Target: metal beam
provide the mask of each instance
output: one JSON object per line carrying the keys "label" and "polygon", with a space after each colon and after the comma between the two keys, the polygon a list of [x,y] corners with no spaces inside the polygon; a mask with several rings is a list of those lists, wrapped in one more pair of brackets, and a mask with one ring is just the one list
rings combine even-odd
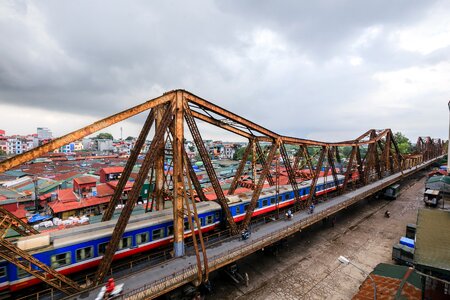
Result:
{"label": "metal beam", "polygon": [[[262,166],[265,165],[265,155],[258,141],[255,141],[257,156],[259,162]],[[276,185],[275,184],[275,183],[270,172],[268,172],[267,177],[268,182],[270,186]],[[256,180],[256,178],[253,179]]]}
{"label": "metal beam", "polygon": [[0,257],[6,260],[35,277],[66,294],[70,295],[81,291],[81,287],[75,282],[45,264],[27,252],[19,248],[12,243],[0,237]]}
{"label": "metal beam", "polygon": [[353,145],[352,149],[346,171],[344,181],[342,188],[342,192],[345,192],[348,182],[349,181],[352,174],[353,161],[355,160],[357,153],[357,147]]}
{"label": "metal beam", "polygon": [[238,183],[245,167],[247,159],[252,149],[254,141],[255,140],[251,139],[248,144],[245,150],[242,158],[240,162],[237,170],[232,182],[228,191],[228,195],[233,195],[238,185]]}
{"label": "metal beam", "polygon": [[216,197],[220,204],[225,217],[227,222],[231,229],[232,233],[236,234],[238,232],[236,224],[232,216],[226,199],[222,189],[217,178],[217,176],[211,162],[201,136],[190,109],[188,105],[185,105],[185,111],[184,116],[198,150],[203,162],[207,173],[210,180],[215,193]]}
{"label": "metal beam", "polygon": [[327,151],[327,147],[326,146],[322,146],[322,148],[318,162],[316,168],[315,173],[312,179],[312,181],[310,187],[310,192],[306,201],[305,207],[309,206],[313,199],[318,178],[320,177],[320,174],[324,158]]}
{"label": "metal beam", "polygon": [[184,218],[183,213],[184,177],[183,173],[184,133],[184,122],[183,118],[184,112],[184,103],[181,91],[177,91],[175,102],[173,129],[174,134],[172,147],[173,151],[173,210],[174,240],[173,244],[175,257],[179,257],[184,256],[185,251],[184,242]]}
{"label": "metal beam", "polygon": [[278,146],[281,141],[279,140],[273,142],[267,158],[264,165],[261,173],[259,177],[258,182],[253,193],[252,198],[247,208],[246,213],[244,219],[242,223],[242,228],[245,229],[247,228],[249,224],[254,210],[256,205],[257,199],[258,201],[263,186],[268,174],[270,173],[270,167]]}
{"label": "metal beam", "polygon": [[154,121],[154,115],[153,110],[151,110],[146,120],[133,149],[131,151],[125,167],[123,171],[116,187],[113,195],[109,203],[107,208],[104,212],[102,217],[102,221],[106,221],[111,220],[114,213],[116,207],[122,195],[125,186],[129,178],[143,146],[145,142],[147,136]]}
{"label": "metal beam", "polygon": [[8,159],[0,163],[0,174],[21,164],[43,155],[53,150],[98,131],[109,126],[129,118],[173,99],[174,95],[170,92],[136,106],[93,123],[78,130],[74,131],[59,138],[55,139],[48,143]]}
{"label": "metal beam", "polygon": [[149,171],[154,162],[160,143],[164,142],[164,134],[172,120],[173,112],[173,107],[171,104],[164,114],[161,126],[156,132],[148,152],[146,154],[143,162],[140,168],[136,181],[135,181],[131,190],[127,201],[117,221],[111,238],[95,275],[93,283],[95,285],[102,283],[110,267],[114,255],[124,232],[133,209],[141,191],[141,189]]}
{"label": "metal beam", "polygon": [[288,176],[288,178],[294,192],[294,196],[297,202],[301,201],[300,200],[300,195],[299,195],[297,182],[295,177],[295,173],[293,169],[289,160],[289,158],[283,142],[281,142],[279,146],[280,152],[283,159],[284,163]]}
{"label": "metal beam", "polygon": [[[7,210],[0,206],[0,217],[2,220],[0,223],[0,227],[4,233],[5,234],[6,234],[8,229],[11,228],[21,235],[24,236],[28,236],[34,234],[38,234],[39,232],[31,226],[23,221]],[[0,238],[4,236],[5,235],[1,235]]]}

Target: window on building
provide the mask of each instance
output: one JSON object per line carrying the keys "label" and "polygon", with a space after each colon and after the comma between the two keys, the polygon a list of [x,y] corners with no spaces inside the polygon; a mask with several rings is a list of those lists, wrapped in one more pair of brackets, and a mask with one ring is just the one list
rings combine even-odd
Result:
{"label": "window on building", "polygon": [[98,251],[99,255],[104,255],[105,253],[109,242],[103,242],[105,243],[100,243],[98,246]]}
{"label": "window on building", "polygon": [[208,225],[214,223],[214,219],[212,215],[208,215],[210,216],[206,216],[205,221],[206,219],[205,225]]}
{"label": "window on building", "polygon": [[160,239],[164,237],[164,229],[162,228],[158,228],[160,229],[156,229],[152,231],[152,239],[155,240]]}
{"label": "window on building", "polygon": [[126,237],[122,238],[120,242],[119,243],[118,249],[120,250],[121,249],[130,248],[132,245],[132,237],[130,236],[131,237]]}
{"label": "window on building", "polygon": [[2,278],[6,276],[7,274],[6,267],[0,267],[0,278]]}
{"label": "window on building", "polygon": [[149,233],[147,232],[143,232],[145,233],[140,233],[136,235],[136,244],[138,245],[143,244],[149,242]]}
{"label": "window on building", "polygon": [[71,263],[71,252],[66,252],[64,253],[56,254],[51,256],[51,267],[55,269],[61,267],[68,265]]}
{"label": "window on building", "polygon": [[76,250],[76,260],[77,262],[88,259],[93,257],[93,247],[91,246],[89,247],[87,247],[79,249]]}

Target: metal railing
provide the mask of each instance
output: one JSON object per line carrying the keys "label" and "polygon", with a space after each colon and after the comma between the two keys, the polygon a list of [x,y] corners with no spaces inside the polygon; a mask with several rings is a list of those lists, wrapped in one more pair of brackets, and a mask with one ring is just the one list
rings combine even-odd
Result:
{"label": "metal railing", "polygon": [[[272,244],[318,222],[326,217],[330,216],[347,207],[387,187],[405,176],[415,172],[431,164],[433,160],[394,174],[391,179],[384,181],[381,185],[378,181],[367,186],[373,185],[373,187],[363,192],[359,193],[344,201],[320,211],[320,205],[317,209],[318,211],[303,219],[296,221],[290,222],[285,226],[280,229],[255,239],[248,240],[245,245],[241,244],[219,254],[209,258],[209,265],[210,271],[216,270],[240,258],[248,255]],[[120,296],[116,299],[129,299],[131,300],[149,297],[153,298],[184,284],[195,280],[197,276],[197,265],[192,265],[172,274],[146,284],[138,288]]]}

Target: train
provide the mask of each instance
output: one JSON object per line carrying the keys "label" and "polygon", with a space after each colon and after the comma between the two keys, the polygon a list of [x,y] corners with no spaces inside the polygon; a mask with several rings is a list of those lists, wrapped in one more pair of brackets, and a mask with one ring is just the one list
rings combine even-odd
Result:
{"label": "train", "polygon": [[[70,275],[97,266],[102,258],[116,224],[116,219],[105,222],[90,224],[78,227],[24,237],[19,237],[12,241],[18,248],[25,250],[43,263],[63,274]],[[173,225],[172,208],[160,211],[155,211],[143,214],[131,216],[113,259],[118,260],[136,254],[150,251],[159,247],[170,244],[173,239]],[[266,214],[276,210],[294,205],[295,201],[294,193],[290,185],[279,186],[278,194],[274,187],[262,191],[251,218]],[[0,292],[14,292],[37,284],[41,281],[8,261],[2,260],[0,264]],[[224,222],[220,205],[215,201],[197,202],[197,210],[202,232],[207,232],[217,229]],[[229,208],[236,223],[243,220],[252,197],[252,192],[235,195],[227,196]],[[332,176],[318,178],[315,190],[315,195],[321,195],[337,190]],[[311,185],[311,180],[300,183],[299,195],[303,201],[309,196]],[[184,229],[185,236],[192,235],[187,218],[185,218]],[[337,175],[338,185],[342,187],[344,180],[344,175]]]}

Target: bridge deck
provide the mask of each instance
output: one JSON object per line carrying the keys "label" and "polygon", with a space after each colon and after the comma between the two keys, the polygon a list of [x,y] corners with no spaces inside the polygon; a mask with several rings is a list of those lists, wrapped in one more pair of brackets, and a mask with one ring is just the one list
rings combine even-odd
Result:
{"label": "bridge deck", "polygon": [[[387,177],[358,189],[330,199],[317,205],[313,215],[309,214],[305,210],[295,214],[291,221],[283,220],[274,221],[254,229],[249,239],[243,241],[237,237],[207,249],[209,270],[213,271],[272,244],[305,228],[355,203],[381,190],[399,180],[431,164],[433,160],[396,174]],[[122,299],[133,299],[154,298],[187,283],[197,279],[197,266],[195,254],[170,260],[160,265],[131,274],[124,278],[117,280],[117,283],[125,283]],[[100,289],[96,288],[70,297],[70,299],[95,299]]]}

